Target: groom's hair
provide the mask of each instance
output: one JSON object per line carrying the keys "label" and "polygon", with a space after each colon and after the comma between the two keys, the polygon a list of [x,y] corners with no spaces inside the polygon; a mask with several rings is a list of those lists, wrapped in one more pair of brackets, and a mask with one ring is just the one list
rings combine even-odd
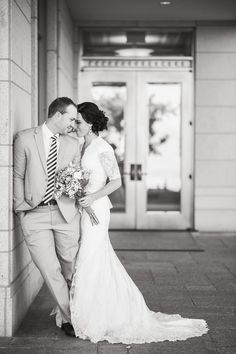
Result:
{"label": "groom's hair", "polygon": [[77,107],[76,105],[70,98],[66,97],[58,97],[49,105],[48,112],[48,118],[51,118],[55,113],[60,112],[61,114],[66,113],[66,109],[69,105],[73,105],[76,107]]}

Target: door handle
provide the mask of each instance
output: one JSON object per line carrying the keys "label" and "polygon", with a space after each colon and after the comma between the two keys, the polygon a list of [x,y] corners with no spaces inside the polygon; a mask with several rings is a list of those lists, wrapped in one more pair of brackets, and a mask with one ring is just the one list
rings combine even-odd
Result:
{"label": "door handle", "polygon": [[142,179],[142,165],[140,164],[135,165],[137,166],[137,180],[141,181]]}
{"label": "door handle", "polygon": [[122,174],[126,174],[130,175],[130,180],[134,181],[136,180],[140,181],[142,180],[142,176],[148,174],[146,173],[142,173],[142,164],[130,164],[130,172],[128,173],[124,173]]}
{"label": "door handle", "polygon": [[136,165],[135,164],[131,164],[130,167],[130,180],[136,180]]}

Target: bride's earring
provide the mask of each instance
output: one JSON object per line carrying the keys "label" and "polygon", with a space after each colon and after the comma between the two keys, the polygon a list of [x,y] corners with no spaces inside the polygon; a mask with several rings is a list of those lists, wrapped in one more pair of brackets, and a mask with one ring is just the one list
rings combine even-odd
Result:
{"label": "bride's earring", "polygon": [[93,134],[91,126],[88,132],[88,135],[92,135]]}

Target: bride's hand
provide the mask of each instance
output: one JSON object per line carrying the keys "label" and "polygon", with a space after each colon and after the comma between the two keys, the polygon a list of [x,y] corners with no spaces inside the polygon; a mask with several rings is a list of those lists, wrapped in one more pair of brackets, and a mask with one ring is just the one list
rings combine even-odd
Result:
{"label": "bride's hand", "polygon": [[86,207],[88,207],[92,205],[92,204],[95,200],[95,198],[93,194],[88,194],[90,195],[87,195],[83,197],[80,199],[79,200],[80,205],[85,208]]}

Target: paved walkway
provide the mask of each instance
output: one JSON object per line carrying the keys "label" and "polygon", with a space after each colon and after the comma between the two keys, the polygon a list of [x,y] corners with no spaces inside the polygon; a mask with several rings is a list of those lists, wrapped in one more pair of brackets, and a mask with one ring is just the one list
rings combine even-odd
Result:
{"label": "paved walkway", "polygon": [[100,342],[96,345],[86,341],[66,337],[63,332],[54,326],[54,320],[47,316],[52,306],[52,300],[46,288],[43,287],[28,313],[21,326],[13,338],[0,338],[0,353],[29,353],[36,354],[40,353],[97,354],[149,354],[166,353],[177,354],[181,353],[190,354],[218,353],[227,354],[236,354],[236,321],[235,317],[236,299],[236,235],[220,235],[204,234],[193,236],[183,233],[145,233],[146,242],[142,233],[129,233],[125,234],[113,232],[111,235],[112,241],[123,264],[142,292],[149,307],[153,310],[169,313],[178,313],[187,317],[206,319],[210,329],[209,333],[201,337],[173,343],[167,342],[128,346],[120,344],[111,345],[106,342]]}

